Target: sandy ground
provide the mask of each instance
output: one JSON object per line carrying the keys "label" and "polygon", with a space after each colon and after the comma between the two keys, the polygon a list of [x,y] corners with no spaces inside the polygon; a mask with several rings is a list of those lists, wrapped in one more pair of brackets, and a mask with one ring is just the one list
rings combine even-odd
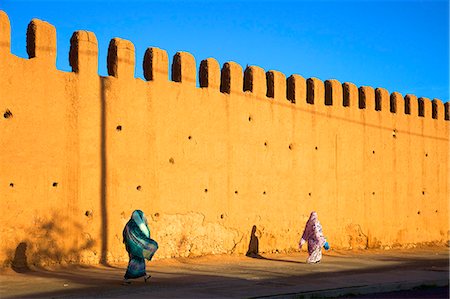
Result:
{"label": "sandy ground", "polygon": [[288,254],[263,254],[256,258],[241,256],[212,256],[158,260],[147,263],[147,268],[152,277],[146,284],[142,279],[135,280],[129,285],[123,285],[122,280],[127,264],[103,266],[73,266],[42,269],[32,268],[20,273],[9,268],[1,272],[0,298],[185,298],[244,298],[261,297],[292,298],[296,296],[310,297],[319,296],[336,296],[348,294],[369,294],[411,289],[423,286],[448,286],[449,276],[449,247],[429,247],[405,250],[381,250],[347,251],[332,250],[325,253],[321,263],[312,265],[304,263],[308,254],[303,252]]}

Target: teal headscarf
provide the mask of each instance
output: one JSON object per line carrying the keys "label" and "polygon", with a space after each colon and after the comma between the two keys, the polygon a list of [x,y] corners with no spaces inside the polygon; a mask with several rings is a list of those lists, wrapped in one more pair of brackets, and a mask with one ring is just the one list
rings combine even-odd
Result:
{"label": "teal headscarf", "polygon": [[147,221],[144,214],[141,210],[135,210],[132,214],[131,218],[126,225],[123,231],[123,242],[125,243],[126,249],[132,256],[143,258],[150,260],[158,248],[158,244],[150,238],[150,230],[148,227]]}

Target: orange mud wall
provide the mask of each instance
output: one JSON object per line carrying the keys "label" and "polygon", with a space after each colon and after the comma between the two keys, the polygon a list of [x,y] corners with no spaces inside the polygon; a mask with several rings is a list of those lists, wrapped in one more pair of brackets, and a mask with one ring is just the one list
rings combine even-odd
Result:
{"label": "orange mud wall", "polygon": [[134,78],[136,63],[133,43],[120,39],[112,39],[108,52],[108,77],[98,76],[98,49],[95,35],[84,30],[73,33],[69,57],[73,72],[63,72],[56,69],[56,30],[51,24],[32,19],[27,32],[27,49],[30,59],[19,58],[10,52],[10,24],[6,14],[0,11],[0,151],[1,241],[0,260],[4,266],[22,262],[37,264],[62,263],[111,263],[129,260],[122,242],[122,230],[134,209],[142,209],[147,216],[152,235],[161,247],[154,258],[216,254],[246,254],[254,225],[260,253],[295,251],[305,223],[312,209],[317,211],[330,245],[335,248],[407,247],[426,242],[443,243],[449,240],[449,104],[412,95],[390,94],[383,88],[359,87],[334,80],[305,79],[297,74],[288,77],[277,71],[266,71],[253,65],[245,69],[231,61],[221,66],[213,59],[202,60],[198,68],[193,56],[185,52],[176,53],[170,65],[167,52],[157,48],[149,48],[142,61],[145,80]]}

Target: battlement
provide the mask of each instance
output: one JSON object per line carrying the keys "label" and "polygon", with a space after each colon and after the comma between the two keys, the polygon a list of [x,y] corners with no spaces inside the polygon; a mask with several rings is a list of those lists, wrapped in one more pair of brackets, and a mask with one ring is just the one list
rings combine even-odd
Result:
{"label": "battlement", "polygon": [[[300,75],[296,74],[286,77],[283,73],[272,70],[266,72],[258,66],[248,66],[245,70],[238,64],[234,62],[225,62],[221,69],[217,61],[213,58],[202,60],[197,73],[195,58],[188,52],[177,52],[173,57],[171,68],[171,81],[168,77],[169,71],[169,64],[168,53],[161,49],[152,47],[147,49],[143,58],[143,72],[145,80],[161,83],[172,81],[191,88],[196,86],[198,81],[199,88],[207,88],[227,94],[248,92],[257,98],[271,100],[278,102],[289,102],[295,105],[315,105],[336,106],[407,115],[413,117],[423,117],[438,120],[449,120],[449,103],[443,103],[440,99],[418,98],[414,95],[408,94],[404,96],[397,92],[389,93],[385,88],[373,88],[369,86],[356,87],[353,83],[347,82],[342,83],[334,79],[323,81],[317,78],[304,78]],[[33,19],[30,23],[27,30],[27,51],[29,58],[41,61],[47,67],[51,66],[55,69],[56,51],[57,47],[55,27],[44,21]],[[70,41],[69,61],[73,72],[84,75],[88,74],[93,75],[98,73],[98,46],[95,34],[88,31],[75,31]],[[135,50],[132,42],[118,38],[113,38],[110,43],[107,56],[107,69],[109,75],[121,79],[134,79],[135,61]],[[0,52],[4,58],[10,51],[10,25],[8,17],[5,12],[0,12]]]}
{"label": "battlement", "polygon": [[[35,263],[49,262],[91,263],[126,262],[128,257],[120,235],[133,210],[145,210],[155,240],[159,243],[158,258],[212,254],[247,253],[257,226],[260,252],[296,251],[302,228],[312,210],[317,211],[334,248],[354,248],[406,246],[423,242],[448,243],[449,154],[449,103],[397,92],[330,79],[305,78],[298,74],[289,75],[255,66],[243,67],[232,60],[220,65],[216,59],[208,58],[197,63],[194,56],[186,52],[176,52],[171,59],[165,50],[154,47],[147,48],[143,58],[136,58],[135,47],[131,41],[115,37],[110,41],[106,58],[107,76],[99,76],[99,45],[95,33],[83,30],[74,32],[70,40],[69,61],[72,71],[61,71],[56,68],[57,46],[55,26],[34,18],[27,27],[26,39],[27,59],[11,54],[11,29],[7,14],[0,11],[0,169],[0,239],[4,240],[0,250],[0,265],[13,264],[19,250],[29,243],[27,256]],[[136,78],[135,70],[142,62],[143,78]]]}

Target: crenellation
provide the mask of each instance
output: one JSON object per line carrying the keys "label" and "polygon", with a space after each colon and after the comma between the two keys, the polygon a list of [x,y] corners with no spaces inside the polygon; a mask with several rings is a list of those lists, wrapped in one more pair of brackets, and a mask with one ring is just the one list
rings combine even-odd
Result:
{"label": "crenellation", "polygon": [[200,87],[212,88],[215,89],[219,90],[220,88],[220,66],[216,59],[212,58],[207,58],[209,59],[202,60],[200,64],[199,71],[199,79]]}
{"label": "crenellation", "polygon": [[358,88],[355,84],[348,82],[346,82],[342,84],[343,96],[343,106],[346,107],[356,107],[358,102]]}
{"label": "crenellation", "polygon": [[308,78],[307,81],[307,103],[310,104],[321,104],[322,101],[324,101],[325,93],[325,89],[324,82],[317,78]]}
{"label": "crenellation", "polygon": [[421,117],[425,117],[427,112],[428,113],[431,112],[431,109],[426,109],[431,106],[431,101],[427,98],[423,97],[419,97],[421,98],[418,98],[418,116]]}
{"label": "crenellation", "polygon": [[444,102],[443,104],[441,100],[434,98],[431,102],[431,118],[441,120],[443,120],[445,116],[444,107]]}
{"label": "crenellation", "polygon": [[221,72],[221,83],[220,90],[221,92],[230,94],[233,93],[243,93],[243,72],[242,67],[238,64],[234,62],[226,62],[223,66]]}
{"label": "crenellation", "polygon": [[176,82],[185,83],[186,85],[195,86],[196,84],[196,66],[195,59],[191,53],[185,52],[178,52],[173,56],[172,71],[172,81]]}
{"label": "crenellation", "polygon": [[401,94],[398,92],[392,92],[390,96],[390,112],[393,113],[397,113],[398,109],[398,108],[404,100],[402,94]]}
{"label": "crenellation", "polygon": [[56,51],[57,47],[56,34],[56,28],[52,25],[47,22],[37,19],[33,19],[29,24],[27,29],[26,40],[26,44],[27,52],[30,58],[37,58],[48,63],[49,64],[53,64],[56,68]]}
{"label": "crenellation", "polygon": [[134,46],[130,41],[118,38],[113,38],[110,42],[108,50],[107,63],[108,75],[119,78],[134,78],[135,66],[135,50]]}
{"label": "crenellation", "polygon": [[419,101],[417,97],[416,96],[411,94],[407,94],[404,99],[405,99],[405,114],[414,116],[418,116],[419,114],[419,109],[418,105]]}
{"label": "crenellation", "polygon": [[375,91],[372,87],[368,86],[362,86],[360,87],[359,88],[359,94],[358,92],[359,98],[359,108],[362,109],[371,110],[371,111],[375,110]]}
{"label": "crenellation", "polygon": [[418,98],[417,100],[418,116],[420,117],[424,117],[425,115],[425,109],[424,105],[425,106],[423,98]]}
{"label": "crenellation", "polygon": [[305,78],[299,75],[295,74],[294,74],[290,76],[289,76],[286,81],[287,87],[287,99],[293,103],[300,104],[305,104],[306,102],[306,82]]}
{"label": "crenellation", "polygon": [[403,111],[405,115],[410,115],[411,113],[411,100],[410,95],[406,95],[404,98],[404,105],[403,110],[405,111]]}
{"label": "crenellation", "polygon": [[98,74],[98,44],[97,39],[94,33],[92,32],[82,30],[74,32],[71,38],[70,43],[69,62],[72,68],[73,72],[84,74],[85,73],[96,75]]}
{"label": "crenellation", "polygon": [[389,111],[390,109],[390,97],[389,93],[386,89],[382,88],[376,88],[375,91],[375,110],[378,111]]}
{"label": "crenellation", "polygon": [[422,97],[423,105],[423,110],[424,108],[423,115],[424,117],[432,119],[432,103],[431,99],[424,97]]}
{"label": "crenellation", "polygon": [[166,51],[156,47],[151,47],[146,50],[144,55],[143,66],[143,70],[144,78],[148,81],[160,81],[164,82],[168,81],[168,74],[169,66],[168,55]]}
{"label": "crenellation", "polygon": [[266,97],[267,88],[265,71],[261,67],[255,66],[248,66],[244,72],[244,80],[243,91],[250,91],[254,95],[262,98]]}
{"label": "crenellation", "polygon": [[325,81],[325,105],[331,106],[332,105],[343,105],[343,92],[342,85],[339,81],[334,79],[330,79]]}
{"label": "crenellation", "polygon": [[[441,102],[437,99],[433,99],[431,102],[432,106],[431,108],[432,112],[432,119],[438,119],[439,109],[439,102]],[[439,110],[442,111],[442,110],[443,109]]]}
{"label": "crenellation", "polygon": [[8,15],[4,12],[0,10],[0,53],[10,53],[11,36],[11,32],[10,23]]}
{"label": "crenellation", "polygon": [[450,102],[446,102],[444,105],[444,119],[448,121],[449,119],[450,121],[450,114],[449,110]]}
{"label": "crenellation", "polygon": [[287,99],[286,78],[284,74],[278,71],[272,70],[266,72],[267,89],[267,93],[266,96],[270,98],[274,98],[276,100],[283,101]]}

